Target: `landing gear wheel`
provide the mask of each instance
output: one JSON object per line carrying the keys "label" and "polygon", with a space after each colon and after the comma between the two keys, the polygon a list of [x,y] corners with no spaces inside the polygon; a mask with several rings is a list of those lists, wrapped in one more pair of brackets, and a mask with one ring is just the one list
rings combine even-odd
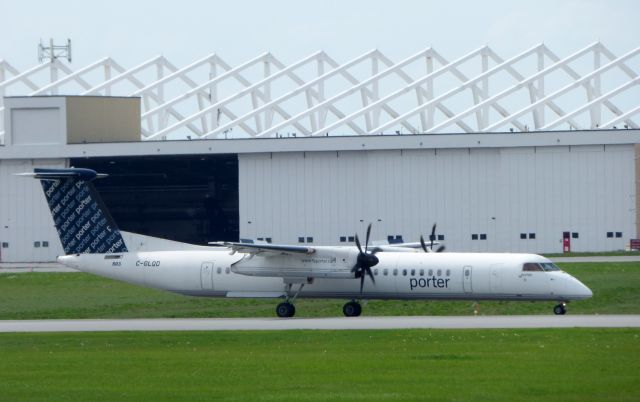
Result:
{"label": "landing gear wheel", "polygon": [[277,305],[276,310],[276,314],[281,318],[286,318],[293,317],[295,314],[295,306],[292,304],[288,302],[282,302]]}
{"label": "landing gear wheel", "polygon": [[362,309],[361,305],[357,302],[355,301],[351,301],[346,303],[343,307],[343,312],[346,317],[356,317],[361,315]]}
{"label": "landing gear wheel", "polygon": [[564,304],[559,304],[555,306],[553,310],[555,315],[562,315],[566,314],[566,309]]}

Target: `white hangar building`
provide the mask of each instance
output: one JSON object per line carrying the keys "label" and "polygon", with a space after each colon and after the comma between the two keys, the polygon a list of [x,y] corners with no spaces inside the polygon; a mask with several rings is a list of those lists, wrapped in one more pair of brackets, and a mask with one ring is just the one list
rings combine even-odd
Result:
{"label": "white hangar building", "polygon": [[[75,70],[58,58],[23,71],[0,59],[0,262],[50,262],[63,252],[38,182],[14,175],[38,167],[87,167],[111,175],[95,183],[121,230],[196,244],[219,240],[257,239],[275,243],[348,244],[372,222],[374,239],[385,241],[416,241],[437,222],[436,237],[452,251],[562,252],[567,245],[573,251],[624,250],[638,235],[640,112],[640,48],[617,56],[601,43],[595,43],[561,58],[542,43],[505,60],[486,45],[450,62],[430,47],[396,63],[376,49],[341,64],[322,51],[287,66],[269,52],[233,67],[215,53],[181,68],[160,56],[128,69],[109,57]],[[129,248],[148,247],[150,239],[135,238]]]}

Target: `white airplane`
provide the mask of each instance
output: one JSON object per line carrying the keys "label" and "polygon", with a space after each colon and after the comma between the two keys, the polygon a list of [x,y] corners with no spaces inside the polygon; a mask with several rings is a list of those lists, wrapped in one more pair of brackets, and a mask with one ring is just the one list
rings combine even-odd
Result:
{"label": "white airplane", "polygon": [[492,253],[439,253],[444,247],[432,252],[435,224],[432,232],[430,248],[420,237],[421,243],[378,246],[369,249],[370,225],[367,230],[364,250],[356,234],[356,247],[334,246],[300,246],[265,244],[221,243],[189,250],[129,252],[122,236],[92,183],[94,179],[107,176],[88,169],[38,169],[24,174],[40,180],[66,255],[58,257],[58,262],[82,271],[122,281],[191,296],[244,298],[279,298],[284,300],[277,305],[276,312],[279,317],[292,317],[295,313],[294,301],[298,298],[334,298],[350,300],[343,307],[344,316],[360,316],[362,309],[359,300],[380,299],[483,300],[558,301],[553,310],[555,314],[566,314],[566,302],[592,297],[591,290],[574,277],[562,271],[547,258],[532,254]]}

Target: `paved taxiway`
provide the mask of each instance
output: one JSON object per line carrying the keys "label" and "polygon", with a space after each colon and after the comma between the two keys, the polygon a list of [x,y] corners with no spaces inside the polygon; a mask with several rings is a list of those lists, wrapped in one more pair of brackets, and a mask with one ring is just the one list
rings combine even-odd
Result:
{"label": "paved taxiway", "polygon": [[409,317],[309,318],[280,319],[273,318],[201,319],[117,319],[95,320],[6,320],[0,321],[0,332],[77,332],[100,331],[190,331],[253,330],[288,330],[311,329],[338,330],[389,329],[409,329],[413,328],[432,329],[474,329],[505,328],[567,328],[582,327],[597,328],[640,327],[640,315],[567,315],[563,316],[461,316]]}

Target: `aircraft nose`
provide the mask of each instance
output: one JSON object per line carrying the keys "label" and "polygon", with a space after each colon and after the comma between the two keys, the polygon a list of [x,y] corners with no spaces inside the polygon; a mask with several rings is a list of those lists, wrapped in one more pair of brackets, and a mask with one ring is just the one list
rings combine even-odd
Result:
{"label": "aircraft nose", "polygon": [[585,299],[593,297],[593,292],[585,285],[577,279],[571,276],[569,283],[567,285],[567,292],[572,298],[579,299]]}

